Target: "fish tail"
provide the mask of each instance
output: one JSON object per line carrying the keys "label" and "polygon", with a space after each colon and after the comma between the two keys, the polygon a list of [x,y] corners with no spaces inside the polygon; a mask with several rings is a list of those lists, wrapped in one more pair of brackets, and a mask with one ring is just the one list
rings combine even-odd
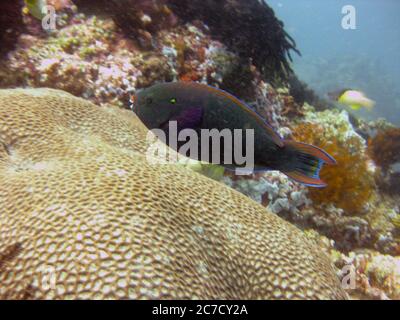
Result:
{"label": "fish tail", "polygon": [[364,106],[369,110],[371,110],[375,105],[375,101],[372,100],[367,98],[366,100],[365,98]]}
{"label": "fish tail", "polygon": [[294,180],[305,185],[313,187],[325,187],[326,183],[321,180],[319,176],[319,173],[324,163],[329,164],[336,164],[335,159],[323,150],[312,145],[288,140],[284,140],[285,148],[290,159],[285,168],[280,170],[289,177]]}

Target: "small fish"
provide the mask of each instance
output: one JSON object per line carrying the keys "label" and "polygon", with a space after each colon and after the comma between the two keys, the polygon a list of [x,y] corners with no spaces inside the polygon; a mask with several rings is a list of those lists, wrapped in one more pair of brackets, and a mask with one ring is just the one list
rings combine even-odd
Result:
{"label": "small fish", "polygon": [[359,110],[363,107],[370,110],[374,107],[375,103],[374,101],[366,97],[364,93],[360,91],[351,89],[345,89],[341,90],[328,93],[328,97],[335,101],[336,101],[349,107],[354,110]]}
{"label": "small fish", "polygon": [[[143,123],[150,129],[161,129],[168,135],[168,125],[170,121],[176,121],[178,130],[189,129],[197,130],[204,129],[215,129],[219,130],[228,129],[254,129],[254,171],[279,170],[292,179],[308,186],[317,187],[323,187],[327,185],[318,176],[323,163],[336,164],[335,160],[326,152],[315,146],[289,140],[284,140],[254,111],[244,103],[229,93],[214,87],[193,82],[171,82],[169,83],[161,83],[139,91],[131,99],[132,109]],[[241,169],[235,163],[227,164],[222,162],[221,165],[228,169]],[[202,146],[200,135],[198,134],[198,145]],[[243,136],[242,147],[247,144]],[[222,155],[224,150],[220,150]]]}
{"label": "small fish", "polygon": [[34,17],[40,20],[45,16],[45,13],[42,11],[45,6],[47,6],[47,1],[45,0],[24,0],[25,5],[24,10],[23,8],[25,14],[27,14],[29,13]]}

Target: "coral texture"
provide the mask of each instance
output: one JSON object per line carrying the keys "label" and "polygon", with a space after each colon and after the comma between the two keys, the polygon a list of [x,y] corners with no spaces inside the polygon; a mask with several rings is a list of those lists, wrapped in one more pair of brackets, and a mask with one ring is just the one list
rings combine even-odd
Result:
{"label": "coral texture", "polygon": [[234,190],[176,164],[162,165],[150,165],[144,155],[147,146],[145,130],[131,112],[114,108],[100,108],[91,103],[61,91],[50,89],[0,90],[0,208],[0,298],[297,298],[346,298],[326,256],[296,228]]}
{"label": "coral texture", "polygon": [[314,240],[331,258],[343,285],[352,299],[377,299],[381,300],[394,299],[400,299],[400,256],[392,256],[382,254],[373,250],[365,249],[350,252],[346,254],[338,252],[334,247],[334,241],[320,235],[313,230],[308,230],[304,232],[308,238]]}
{"label": "coral texture", "polygon": [[[267,6],[256,1],[220,0],[99,0],[46,0],[57,9],[57,30],[44,31],[39,20],[26,12],[21,16],[22,1],[3,1],[0,7],[7,13],[0,17],[0,50],[3,54],[0,64],[0,88],[49,87],[66,91],[85,100],[78,100],[56,91],[49,91],[58,104],[46,102],[43,111],[16,100],[12,109],[18,110],[18,122],[9,121],[14,111],[6,113],[0,132],[0,167],[6,183],[0,186],[0,192],[16,182],[17,172],[26,184],[27,193],[15,198],[7,193],[7,206],[21,207],[32,201],[31,210],[22,216],[23,221],[10,228],[13,234],[41,234],[48,230],[38,222],[48,218],[51,224],[50,239],[41,235],[38,244],[27,240],[15,242],[9,237],[1,243],[0,266],[18,284],[27,281],[26,297],[73,297],[74,284],[79,287],[79,296],[115,296],[116,289],[110,293],[97,282],[86,283],[85,273],[103,278],[108,260],[103,262],[104,254],[117,250],[99,251],[98,261],[93,262],[97,269],[89,272],[88,261],[93,258],[92,247],[101,232],[84,242],[79,233],[70,246],[49,245],[50,253],[40,258],[40,267],[28,259],[22,260],[32,267],[19,276],[20,266],[13,267],[12,261],[32,249],[31,257],[52,241],[54,232],[66,239],[53,224],[60,223],[73,239],[78,232],[67,224],[76,224],[77,216],[84,209],[83,219],[98,212],[106,221],[100,228],[114,230],[115,223],[128,217],[125,228],[132,234],[132,206],[143,207],[146,212],[151,210],[165,184],[161,178],[137,188],[137,181],[166,176],[167,169],[141,172],[130,164],[137,161],[142,167],[144,135],[132,115],[113,107],[128,107],[128,99],[135,90],[160,82],[180,80],[206,83],[233,93],[261,115],[284,138],[314,143],[332,153],[338,161],[338,166],[324,166],[320,175],[328,182],[328,188],[317,190],[303,186],[274,171],[247,176],[236,176],[223,172],[220,167],[179,158],[176,176],[166,186],[169,193],[178,182],[179,193],[191,184],[200,186],[184,200],[173,194],[167,204],[159,200],[160,206],[170,213],[173,224],[181,217],[187,222],[200,207],[213,213],[213,222],[217,214],[232,211],[245,200],[219,186],[215,204],[209,204],[208,193],[215,185],[198,183],[202,178],[186,169],[198,172],[221,181],[266,207],[262,213],[270,224],[270,211],[307,232],[321,233],[332,246],[328,252],[338,268],[350,263],[358,272],[357,289],[346,291],[356,298],[398,298],[399,284],[397,280],[385,285],[386,277],[375,277],[375,271],[366,272],[365,266],[374,257],[375,265],[391,260],[388,279],[397,279],[395,267],[400,253],[400,234],[398,129],[383,119],[372,122],[359,119],[354,115],[338,111],[334,105],[318,97],[291,72],[287,75],[284,67],[292,42]],[[350,65],[336,67],[336,63],[322,63],[315,80],[322,84],[336,77],[320,77],[320,69],[347,74],[352,66],[367,66],[364,62],[354,64],[350,57]],[[54,264],[65,269],[57,274],[61,280],[59,289],[43,293],[42,284],[51,278],[53,260],[62,261]],[[370,76],[369,94],[379,91],[386,96],[395,95],[395,88],[383,79],[378,87],[373,82],[376,77]],[[130,254],[118,263],[125,265],[125,260],[136,267],[120,271],[129,277],[138,267],[157,273],[158,268],[140,264]],[[198,248],[206,248],[203,261],[230,273],[203,242]],[[31,129],[34,114],[50,124],[51,129]],[[230,277],[235,288],[237,283],[255,277],[239,267],[240,278]],[[226,220],[218,220],[219,225],[214,237],[222,235],[224,253],[227,232],[219,227]],[[117,246],[107,233],[99,246]],[[50,192],[48,207],[35,205]],[[166,230],[166,225],[156,226],[150,223],[144,226],[150,230]],[[57,159],[54,145],[68,146]],[[235,253],[229,252],[229,259],[242,263],[248,255],[231,258]],[[75,268],[71,279],[65,280],[69,264]],[[73,100],[77,109],[65,109],[64,102]],[[103,175],[120,181],[108,186]],[[110,205],[105,209],[103,194],[110,195]],[[276,79],[287,77],[290,83],[277,85]],[[56,180],[61,182],[55,191],[48,182]],[[210,296],[214,289],[208,287],[200,297]],[[81,258],[85,261],[83,267],[70,261]],[[133,282],[131,286],[145,291],[147,287]],[[43,91],[25,91],[30,95],[44,95]],[[26,176],[35,178],[36,192]],[[54,212],[73,214],[60,219]],[[109,161],[119,166],[115,173],[110,168]],[[89,166],[99,169],[99,176],[94,175]],[[41,216],[36,209],[53,211]],[[144,194],[145,201],[137,203],[138,195]],[[187,262],[174,267],[187,270]],[[205,241],[217,242],[207,233]],[[66,210],[51,206],[64,203]],[[110,150],[114,150],[115,161],[110,159]],[[126,155],[123,166],[119,151]],[[384,111],[379,105],[371,113]],[[75,118],[74,112],[83,114],[82,119]],[[133,298],[132,290],[121,289]],[[82,113],[83,104],[91,111]],[[125,182],[127,172],[133,181]],[[97,232],[90,221],[90,232]],[[246,215],[246,213],[234,213],[234,217]],[[199,239],[188,233],[187,239]],[[396,107],[390,107],[391,114],[396,112]],[[90,198],[94,189],[97,199]],[[31,149],[26,139],[38,150]],[[95,108],[87,100],[101,106]],[[142,282],[149,284],[147,275]],[[14,297],[13,289],[6,292]],[[108,124],[116,120],[120,125]],[[82,282],[90,289],[82,289]],[[69,292],[63,286],[72,287]]]}
{"label": "coral texture", "polygon": [[391,128],[380,132],[373,138],[369,140],[369,146],[368,151],[374,161],[377,165],[381,166],[384,171],[387,171],[391,165],[395,164],[400,162],[400,128]]}
{"label": "coral texture", "polygon": [[368,144],[368,152],[375,163],[380,169],[376,171],[375,178],[377,183],[381,190],[388,194],[394,195],[396,194],[400,194],[400,187],[398,182],[400,177],[400,128],[386,128],[379,131],[374,137],[369,139]]}
{"label": "coral texture", "polygon": [[167,29],[176,24],[177,19],[165,4],[166,0],[98,0],[94,1],[88,0],[73,0],[81,12],[86,12],[90,14],[108,15],[121,29],[127,37],[137,40],[141,47],[149,49],[153,47],[153,35],[158,31],[162,29]]}

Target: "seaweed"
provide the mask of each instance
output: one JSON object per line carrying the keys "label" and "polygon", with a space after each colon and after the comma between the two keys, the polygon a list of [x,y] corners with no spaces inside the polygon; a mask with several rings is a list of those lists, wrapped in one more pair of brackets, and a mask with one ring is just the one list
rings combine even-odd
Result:
{"label": "seaweed", "polygon": [[293,96],[294,100],[298,105],[302,106],[306,102],[309,104],[314,106],[316,110],[320,111],[325,110],[331,108],[335,108],[333,103],[322,98],[304,82],[298,79],[298,77],[293,73],[288,77],[289,91],[290,95]]}
{"label": "seaweed", "polygon": [[8,52],[14,48],[17,42],[18,35],[22,32],[24,28],[22,14],[22,1],[17,1],[1,1],[0,4],[0,57],[4,55]]}
{"label": "seaweed", "polygon": [[254,74],[251,69],[250,65],[241,59],[233,59],[232,63],[227,69],[223,77],[222,83],[220,84],[220,88],[225,90],[229,92],[234,92],[239,97],[245,100],[252,100],[256,96],[256,92],[255,87],[252,83],[254,80]]}

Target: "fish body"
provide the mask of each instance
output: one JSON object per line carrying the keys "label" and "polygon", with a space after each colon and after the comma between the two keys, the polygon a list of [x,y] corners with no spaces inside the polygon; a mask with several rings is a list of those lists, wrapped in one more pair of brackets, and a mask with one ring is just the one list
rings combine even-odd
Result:
{"label": "fish body", "polygon": [[28,12],[34,17],[40,20],[46,15],[42,11],[44,7],[47,6],[47,1],[45,0],[24,0],[25,5],[26,7],[25,11]]}
{"label": "fish body", "polygon": [[354,110],[360,110],[361,108],[365,108],[369,110],[373,108],[375,104],[375,102],[367,97],[366,96],[363,92],[357,90],[349,89],[345,89],[339,91],[328,94],[328,95],[336,101],[340,103],[345,105]]}
{"label": "fish body", "polygon": [[[168,135],[168,124],[172,121],[176,121],[178,131],[186,129],[197,130],[199,139],[198,146],[202,145],[200,130],[205,129],[211,130],[216,129],[220,131],[228,128],[232,132],[236,129],[254,129],[254,171],[279,170],[295,180],[310,186],[320,187],[326,185],[319,179],[319,172],[324,162],[332,165],[336,162],[330,155],[318,148],[310,145],[282,139],[260,116],[243,102],[227,92],[207,85],[191,82],[173,82],[158,84],[140,91],[136,94],[133,110],[149,129],[161,129]],[[247,141],[243,132],[241,141],[237,144],[233,145],[232,150],[226,151],[221,147],[220,153],[229,152],[233,153],[235,147],[245,151]],[[240,169],[240,165],[236,163],[223,163],[219,163],[229,169]]]}

